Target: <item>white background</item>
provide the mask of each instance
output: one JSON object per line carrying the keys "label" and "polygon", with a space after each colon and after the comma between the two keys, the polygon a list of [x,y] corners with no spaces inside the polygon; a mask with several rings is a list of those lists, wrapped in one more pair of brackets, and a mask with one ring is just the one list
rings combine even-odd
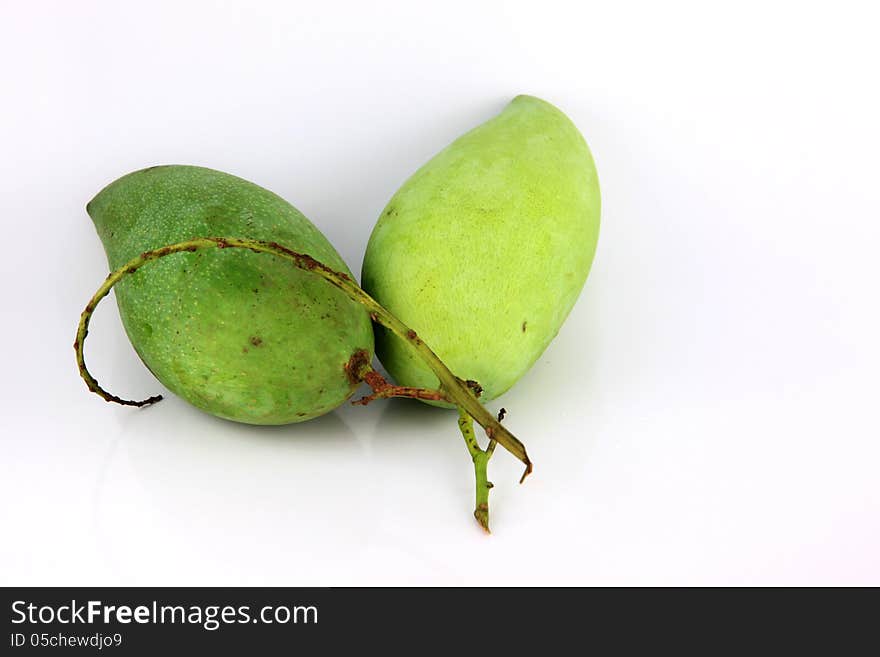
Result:
{"label": "white background", "polygon": [[[406,584],[880,584],[880,423],[878,419],[878,244],[880,145],[876,22],[855,3],[411,2],[323,2],[314,3],[4,2],[0,19],[0,187],[3,228],[2,447],[0,486],[0,584],[285,585]],[[285,196],[320,227],[357,272],[375,218],[402,180],[454,138],[497,113],[517,93],[539,94],[567,112],[587,138],[597,162],[603,193],[603,225],[593,272],[566,326],[532,371],[491,409],[508,408],[508,425],[528,446],[536,466],[532,479],[518,487],[519,463],[500,449],[491,465],[493,535],[485,536],[472,519],[473,473],[453,415],[406,401],[349,407],[307,424],[261,429],[216,420],[173,398],[143,411],[106,405],[79,381],[71,347],[79,311],[107,273],[104,254],[83,206],[104,184],[133,169],[161,163],[198,163],[242,176]],[[99,307],[86,355],[101,383],[127,397],[162,391],[133,354],[111,301]]]}

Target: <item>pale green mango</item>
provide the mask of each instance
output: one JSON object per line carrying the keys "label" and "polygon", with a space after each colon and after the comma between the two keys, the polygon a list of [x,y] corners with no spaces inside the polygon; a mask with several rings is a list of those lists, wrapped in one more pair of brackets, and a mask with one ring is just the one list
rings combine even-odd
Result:
{"label": "pale green mango", "polygon": [[[357,387],[345,369],[351,358],[363,352],[369,360],[373,350],[373,333],[367,311],[329,283],[276,256],[229,248],[171,255],[152,262],[119,282],[115,289],[120,314],[130,341],[145,364],[166,387],[202,410],[227,419],[254,424],[282,424],[303,421],[331,411],[345,401]],[[105,249],[111,270],[118,268],[142,252],[196,237],[234,237],[273,241],[314,258],[332,268],[351,275],[343,260],[317,228],[283,198],[242,179],[210,169],[187,166],[158,166],[124,176],[103,189],[87,206]]]}
{"label": "pale green mango", "polygon": [[[586,142],[575,126],[559,109],[536,97],[518,96],[497,116],[458,139],[417,171],[395,194],[382,213],[372,233],[365,256],[362,279],[363,288],[417,333],[459,377],[473,379],[482,385],[485,399],[492,399],[508,390],[532,365],[557,334],[582,289],[590,269],[597,243],[600,213],[600,194],[595,166]],[[437,379],[400,339],[380,328],[376,335],[376,353],[393,378],[404,386],[437,387]]]}

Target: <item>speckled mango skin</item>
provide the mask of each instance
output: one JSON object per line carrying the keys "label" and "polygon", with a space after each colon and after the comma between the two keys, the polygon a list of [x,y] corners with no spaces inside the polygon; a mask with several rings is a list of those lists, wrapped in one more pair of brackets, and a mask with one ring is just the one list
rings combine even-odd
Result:
{"label": "speckled mango skin", "polygon": [[[459,377],[478,380],[488,401],[502,394],[524,375],[557,334],[580,293],[590,270],[598,238],[600,215],[600,192],[593,159],[583,136],[561,111],[539,98],[519,95],[497,116],[458,139],[423,166],[399,189],[382,212],[369,240],[361,276],[364,289],[415,331]],[[377,354],[388,371],[400,385],[436,387],[437,379],[397,337],[379,328],[376,335]]]}
{"label": "speckled mango skin", "polygon": [[[373,354],[373,333],[368,313],[331,284],[271,255],[230,248],[177,254],[160,259],[121,280],[115,288],[118,307],[128,337],[143,362],[165,386],[200,409],[226,419],[252,424],[275,425],[303,421],[329,412],[349,398],[356,386],[349,380],[344,367],[355,352],[361,349]],[[245,180],[210,169],[187,166],[159,166],[131,173],[106,186],[87,206],[108,257],[110,268],[114,270],[144,251],[195,237],[236,237],[270,240],[311,256],[340,272],[350,273],[340,256],[312,223],[282,198]]]}

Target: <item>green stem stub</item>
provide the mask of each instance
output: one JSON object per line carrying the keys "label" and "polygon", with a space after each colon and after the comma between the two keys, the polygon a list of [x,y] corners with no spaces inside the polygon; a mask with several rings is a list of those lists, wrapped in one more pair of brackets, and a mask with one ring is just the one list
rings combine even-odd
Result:
{"label": "green stem stub", "polygon": [[493,453],[489,450],[482,450],[479,446],[474,433],[472,417],[459,406],[459,417],[458,424],[473,462],[475,471],[476,495],[474,516],[486,532],[490,532],[489,525],[489,492],[494,485],[487,479],[487,465]]}

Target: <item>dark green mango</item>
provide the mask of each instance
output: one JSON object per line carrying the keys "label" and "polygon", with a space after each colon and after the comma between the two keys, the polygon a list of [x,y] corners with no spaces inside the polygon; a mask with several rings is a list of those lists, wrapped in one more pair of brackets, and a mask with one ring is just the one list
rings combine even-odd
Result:
{"label": "dark green mango", "polygon": [[[128,337],[143,362],[165,386],[200,409],[223,418],[253,424],[282,424],[302,421],[327,413],[348,399],[357,386],[348,377],[345,365],[362,349],[372,358],[373,335],[369,314],[333,285],[276,257],[240,249],[208,250],[163,257],[121,280],[115,289],[118,307]],[[274,193],[234,176],[198,166],[158,166],[131,173],[108,185],[87,206],[108,257],[110,268],[114,270],[145,251],[196,237],[235,237],[274,241],[290,249],[309,255],[331,268],[351,275],[343,260],[317,228],[296,209]]]}

